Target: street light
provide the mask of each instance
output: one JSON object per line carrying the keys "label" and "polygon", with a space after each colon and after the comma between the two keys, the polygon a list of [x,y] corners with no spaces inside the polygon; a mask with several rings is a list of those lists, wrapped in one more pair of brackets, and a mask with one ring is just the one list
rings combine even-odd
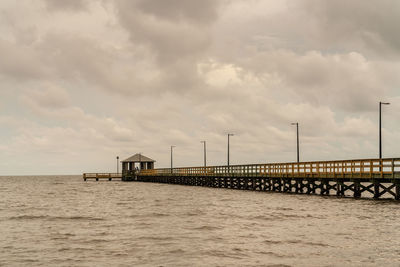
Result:
{"label": "street light", "polygon": [[139,168],[140,172],[142,168],[141,156],[142,152],[139,152]]}
{"label": "street light", "polygon": [[117,175],[119,172],[119,156],[116,157],[117,161]]}
{"label": "street light", "polygon": [[390,103],[384,102],[379,102],[379,159],[382,159],[382,120],[381,115],[382,105],[390,105]]}
{"label": "street light", "polygon": [[297,141],[297,162],[299,162],[299,123],[297,122],[295,123],[291,123],[291,125],[296,125]]}
{"label": "street light", "polygon": [[204,166],[206,169],[206,141],[199,141],[204,144]]}
{"label": "street light", "polygon": [[173,148],[176,146],[171,146],[171,151],[170,149],[171,153],[171,175],[173,172]]}
{"label": "street light", "polygon": [[230,162],[230,136],[234,136],[234,135],[233,133],[229,133],[227,134],[228,138],[228,142],[227,153],[227,165],[229,168]]}

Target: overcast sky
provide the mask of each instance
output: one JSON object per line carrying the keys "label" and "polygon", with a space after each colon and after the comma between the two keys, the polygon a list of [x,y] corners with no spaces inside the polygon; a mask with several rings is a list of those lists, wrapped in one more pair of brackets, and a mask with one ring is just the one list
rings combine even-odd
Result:
{"label": "overcast sky", "polygon": [[277,162],[291,162],[296,160],[296,140],[294,122],[299,122],[301,161],[378,157],[378,102],[384,100],[392,104],[383,108],[383,157],[400,157],[400,0],[304,0],[294,1],[272,0],[89,0],[17,0],[0,0],[0,175],[37,174],[79,174],[83,172],[116,171],[116,155],[123,159],[139,152],[156,160],[156,167],[168,167],[170,163],[170,146],[174,144],[174,166],[198,166],[203,164],[203,148],[200,140],[207,140],[208,165],[226,165],[227,132],[231,132],[231,164]]}

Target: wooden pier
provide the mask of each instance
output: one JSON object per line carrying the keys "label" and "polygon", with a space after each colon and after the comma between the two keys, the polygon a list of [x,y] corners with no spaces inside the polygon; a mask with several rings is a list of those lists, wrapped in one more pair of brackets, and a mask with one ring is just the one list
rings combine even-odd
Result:
{"label": "wooden pier", "polygon": [[120,173],[84,173],[83,175],[83,179],[84,181],[91,180],[99,181],[102,180],[106,180],[110,181],[115,180],[122,180],[122,174]]}
{"label": "wooden pier", "polygon": [[392,198],[400,201],[400,158],[387,158],[383,159],[370,159],[308,162],[291,163],[249,164],[245,165],[217,166],[177,168],[147,169],[138,171],[134,170],[124,170],[122,174],[102,173],[83,173],[83,180],[93,179],[97,181],[104,179],[119,179],[126,181],[148,182],[198,186],[244,190],[265,191],[302,194],[345,197],[384,199]]}
{"label": "wooden pier", "polygon": [[265,191],[304,194],[322,195],[326,196],[331,195],[343,197],[353,197],[358,198],[362,197],[379,199],[380,198],[391,198],[400,201],[400,158],[387,158],[385,159],[372,159],[329,161],[291,163],[255,164],[244,165],[200,167],[178,168],[172,169],[168,168],[160,169],[144,170],[134,176],[124,178],[122,180],[186,185],[245,190]]}

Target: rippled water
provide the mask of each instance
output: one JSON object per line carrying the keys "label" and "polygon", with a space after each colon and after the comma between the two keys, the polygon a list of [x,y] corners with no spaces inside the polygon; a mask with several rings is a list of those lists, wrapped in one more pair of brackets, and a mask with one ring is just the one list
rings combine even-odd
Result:
{"label": "rippled water", "polygon": [[195,187],[159,184],[111,182],[83,182],[80,177],[0,177],[0,266],[190,266],[382,266],[400,266],[400,218],[399,203],[392,201],[359,200],[327,197]]}

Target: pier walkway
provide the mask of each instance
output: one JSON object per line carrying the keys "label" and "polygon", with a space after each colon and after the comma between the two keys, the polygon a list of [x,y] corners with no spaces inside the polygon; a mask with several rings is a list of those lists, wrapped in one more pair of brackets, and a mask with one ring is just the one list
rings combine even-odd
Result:
{"label": "pier walkway", "polygon": [[244,190],[267,191],[304,194],[329,195],[352,197],[358,198],[362,197],[385,198],[400,200],[400,158],[387,158],[383,159],[370,159],[348,160],[283,163],[254,164],[223,166],[194,167],[149,169],[138,171],[126,171],[121,174],[104,174],[87,173],[83,174],[84,180],[91,179],[107,179],[111,180],[115,178],[127,181],[149,182],[223,188]]}
{"label": "pier walkway", "polygon": [[309,162],[256,164],[224,166],[219,166],[155,169],[142,171],[134,177],[127,177],[126,180],[199,186],[247,190],[283,192],[290,193],[328,195],[359,197],[388,198],[400,199],[400,158],[387,158],[383,159],[369,159]]}
{"label": "pier walkway", "polygon": [[83,179],[84,181],[91,180],[97,180],[95,181],[104,180],[110,180],[108,181],[117,180],[122,180],[122,174],[120,173],[84,173],[83,175]]}

